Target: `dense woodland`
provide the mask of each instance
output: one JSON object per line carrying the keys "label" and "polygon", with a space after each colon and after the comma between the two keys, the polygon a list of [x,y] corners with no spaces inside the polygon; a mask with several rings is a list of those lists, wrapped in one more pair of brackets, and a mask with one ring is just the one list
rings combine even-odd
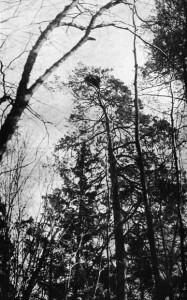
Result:
{"label": "dense woodland", "polygon": [[[7,62],[7,43],[12,36],[1,32],[1,43],[2,57],[0,62],[1,84],[0,110],[1,114],[0,141],[0,292],[1,300],[159,300],[187,300],[187,213],[186,140],[187,61],[187,0],[155,0],[152,4],[149,16],[144,19],[138,13],[143,2],[139,1],[113,0],[109,1],[79,0],[68,0],[61,3],[54,1],[59,12],[50,20],[47,16],[36,25],[40,25],[39,29],[34,31],[34,38],[22,44],[24,50],[16,57]],[[37,166],[33,152],[34,166],[28,158],[30,151],[27,139],[23,138],[24,129],[20,122],[24,118],[24,114],[30,113],[48,129],[48,125],[44,115],[39,114],[31,107],[35,96],[43,85],[49,93],[68,91],[73,107],[67,121],[69,127],[57,143],[52,154],[52,162],[42,165],[50,177],[55,172],[59,184],[56,188],[46,190],[41,199],[42,209],[37,213],[32,214],[28,209],[29,201],[36,201],[29,192],[29,186],[33,185],[31,174]],[[104,27],[113,27],[116,31],[121,30],[130,32],[133,38],[132,55],[134,62],[134,79],[131,87],[114,75],[112,69],[78,63],[66,80],[57,75],[51,77],[67,59],[71,60],[77,51],[80,52],[85,43],[95,43],[93,33],[99,29],[101,34]],[[42,48],[47,41],[51,41],[55,30],[61,28],[65,38],[68,30],[76,31],[78,38],[70,48],[40,74],[33,72]],[[2,12],[10,12],[9,18],[5,19],[6,26],[25,12],[35,3],[31,0],[16,1],[12,0],[2,4]],[[115,13],[115,9],[123,11],[124,6],[131,18],[131,23],[121,22],[122,17]],[[138,57],[140,41],[142,51],[147,52],[145,66],[139,66]],[[36,15],[45,8],[47,1],[39,1],[41,5]],[[158,102],[165,104],[160,106],[164,110],[158,110]],[[22,63],[14,64],[21,57]],[[52,0],[47,9],[52,9]],[[18,76],[13,79],[17,71]]]}

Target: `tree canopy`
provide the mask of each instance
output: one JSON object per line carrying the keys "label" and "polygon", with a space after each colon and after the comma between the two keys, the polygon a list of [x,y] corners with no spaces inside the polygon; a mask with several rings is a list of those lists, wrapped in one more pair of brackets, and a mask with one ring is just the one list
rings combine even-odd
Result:
{"label": "tree canopy", "polygon": [[[1,23],[5,33],[1,34],[1,50],[4,55],[0,62],[1,85],[0,108],[1,119],[0,132],[0,299],[5,300],[182,300],[187,299],[187,267],[186,263],[187,243],[187,214],[186,197],[187,193],[186,160],[186,104],[187,84],[186,53],[187,33],[187,2],[172,0],[151,2],[153,10],[143,19],[140,13],[142,1],[108,0],[93,1],[68,0],[63,2],[42,0],[37,2],[30,0],[3,2],[2,7],[4,18]],[[79,55],[85,56],[86,51],[97,43],[97,34],[104,37],[104,29],[115,36],[114,44],[120,31],[124,33],[124,38],[131,34],[134,81],[131,86],[115,75],[115,70],[98,66],[96,56],[94,65],[77,62],[75,69],[71,61]],[[40,147],[29,141],[30,137],[23,139],[26,130],[20,120],[39,120],[44,126],[49,139],[50,126],[58,124],[59,107],[49,105],[60,96],[61,106],[64,112],[63,100],[70,103],[71,109],[66,116],[66,131],[64,126],[51,154],[45,146],[48,156],[44,158]],[[140,67],[139,56],[141,48],[147,53],[145,64]],[[41,207],[37,213],[32,212],[31,202],[36,206],[40,201]],[[46,117],[56,108],[55,122]],[[37,109],[37,102],[45,106],[48,112]],[[66,62],[70,68],[68,76],[64,76]],[[20,28],[12,29],[20,21]],[[38,136],[42,133],[38,127]]]}

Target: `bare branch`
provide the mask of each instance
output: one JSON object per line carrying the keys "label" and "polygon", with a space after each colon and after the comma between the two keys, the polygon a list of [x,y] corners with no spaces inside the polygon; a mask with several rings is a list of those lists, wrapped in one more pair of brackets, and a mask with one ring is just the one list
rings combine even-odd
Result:
{"label": "bare branch", "polygon": [[[85,33],[82,38],[78,41],[76,45],[64,55],[48,69],[47,69],[43,75],[39,77],[33,85],[29,88],[28,93],[31,95],[35,92],[52,73],[67,59],[89,39],[89,35],[92,30],[94,27],[94,25],[98,17],[104,13],[102,12],[104,12],[114,6],[122,2],[121,0],[117,0],[113,2],[109,2],[98,10],[92,17],[90,21],[88,26],[86,28],[82,27],[81,25],[81,27],[77,25],[77,28],[83,30],[85,29]],[[95,28],[100,28],[96,26]]]}
{"label": "bare branch", "polygon": [[100,8],[93,14],[91,14],[91,18],[89,23],[82,38],[65,54],[42,74],[29,89],[28,87],[29,79],[37,57],[41,48],[52,31],[56,28],[60,26],[62,21],[73,8],[75,8],[79,1],[77,0],[73,0],[70,4],[64,7],[63,11],[58,14],[48,25],[44,31],[42,32],[29,54],[23,71],[21,80],[18,87],[17,92],[15,103],[13,104],[12,108],[6,118],[4,123],[1,128],[0,133],[0,160],[1,162],[2,156],[6,149],[8,141],[10,140],[12,136],[15,131],[17,124],[23,112],[28,105],[31,98],[33,94],[55,70],[87,41],[90,40],[89,35],[93,28],[99,16],[112,7],[116,5],[124,3],[124,0],[118,0],[110,1],[106,4]]}

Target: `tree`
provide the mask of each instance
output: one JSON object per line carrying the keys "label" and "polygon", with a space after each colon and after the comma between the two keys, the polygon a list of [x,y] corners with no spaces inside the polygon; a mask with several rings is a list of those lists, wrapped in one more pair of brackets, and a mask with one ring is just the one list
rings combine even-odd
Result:
{"label": "tree", "polygon": [[171,74],[175,80],[180,81],[184,87],[184,97],[186,97],[187,83],[187,76],[186,61],[187,57],[186,46],[187,38],[186,34],[187,22],[187,10],[186,1],[163,1],[157,0],[155,10],[157,14],[148,19],[145,27],[153,32],[153,45],[155,46],[150,48],[150,54],[149,59],[145,66],[145,69],[150,70],[162,74],[162,76],[166,76]]}
{"label": "tree", "polygon": [[[93,182],[100,180],[102,184],[102,189],[100,193],[104,196],[105,193],[103,189],[104,183],[108,181],[109,190],[106,195],[110,203],[101,201],[107,208],[108,212],[114,223],[113,231],[115,243],[116,279],[116,288],[115,292],[119,300],[125,298],[125,285],[124,270],[125,266],[124,257],[123,225],[121,211],[122,210],[120,196],[119,197],[118,169],[117,162],[114,153],[114,148],[118,149],[116,153],[121,151],[119,145],[123,142],[118,140],[118,132],[124,120],[126,120],[126,124],[130,123],[130,113],[132,113],[130,92],[126,86],[121,82],[108,74],[108,70],[99,70],[93,68],[89,70],[83,66],[75,71],[75,76],[72,77],[69,83],[76,97],[75,101],[76,105],[74,110],[70,117],[71,122],[76,125],[78,132],[61,140],[57,149],[67,149],[67,151],[77,151],[77,147],[85,144],[89,146],[91,151],[95,156],[95,161],[99,158],[100,164],[100,175],[97,180],[98,172],[95,166],[92,172],[94,177]],[[92,86],[88,89],[86,81],[84,81],[85,74],[89,73],[102,78],[99,91],[96,87]],[[107,162],[103,164],[103,154]],[[112,213],[111,215],[110,208],[112,204]],[[125,108],[122,106],[125,102]],[[98,186],[97,189],[96,196],[98,193]],[[124,115],[126,111],[128,114]]]}
{"label": "tree", "polygon": [[1,196],[0,207],[0,229],[1,251],[0,255],[1,259],[0,272],[1,276],[0,287],[0,296],[2,300],[11,299],[31,299],[33,294],[36,289],[39,278],[46,268],[44,267],[49,255],[50,241],[54,233],[52,231],[42,218],[39,222],[29,215],[28,207],[28,202],[31,201],[32,189],[29,181],[35,168],[35,162],[29,161],[28,146],[28,141],[22,141],[19,134],[16,135],[9,145],[4,158],[4,164],[1,164],[1,172],[0,176],[1,180],[0,189]]}
{"label": "tree", "polygon": [[[97,195],[97,191],[100,191],[102,185],[100,175],[96,168],[99,164],[97,157],[93,156],[88,146],[83,141],[75,149],[71,149],[71,162],[67,153],[63,160],[57,160],[57,165],[63,182],[61,188],[56,190],[51,194],[45,196],[46,209],[49,219],[52,211],[56,221],[55,226],[60,229],[59,236],[56,242],[58,246],[53,254],[52,275],[53,278],[52,287],[59,282],[59,277],[61,277],[61,282],[65,287],[64,294],[71,299],[76,299],[80,296],[87,300],[97,292],[97,298],[99,295],[97,289],[98,272],[102,254],[105,248],[106,238],[103,232],[106,232],[106,220],[99,211],[98,206],[98,201],[102,199],[102,195]],[[60,149],[64,151],[67,144],[74,140],[70,137],[66,145],[65,141]]]}
{"label": "tree", "polygon": [[[103,26],[98,21],[100,16],[111,8],[124,2],[120,0],[110,1],[101,7],[93,6],[88,3],[81,3],[77,0],[73,0],[62,8],[53,20],[49,21],[47,27],[40,33],[29,52],[29,54],[26,60],[21,77],[21,79],[15,92],[9,91],[9,85],[7,81],[6,83],[5,69],[1,61],[2,89],[3,94],[0,101],[2,103],[9,100],[10,109],[4,118],[4,121],[1,127],[0,134],[0,161],[6,149],[8,141],[10,140],[25,109],[29,109],[29,104],[33,95],[42,85],[53,72],[76,51],[86,42],[94,39],[90,37],[91,30]],[[49,67],[46,70],[42,75],[38,76],[34,83],[30,83],[34,68],[41,49],[55,29],[61,27],[61,26],[70,27],[84,31],[84,33],[77,43],[76,42],[72,48],[65,53],[55,62]],[[75,17],[79,18],[85,15],[87,24],[83,26],[79,24],[74,23]],[[70,22],[66,21],[70,18]],[[7,106],[4,110],[7,111]]]}
{"label": "tree", "polygon": [[[115,266],[112,271],[112,259],[116,258],[116,252],[114,252],[115,230],[114,212],[117,207],[112,206],[114,197],[112,191],[115,186],[120,205],[120,223],[122,230],[122,235],[124,251],[124,263],[126,276],[124,279],[126,296],[131,297],[148,295],[152,298],[154,294],[153,280],[152,276],[154,271],[150,267],[150,262],[154,262],[151,251],[148,219],[143,193],[140,173],[139,156],[136,152],[136,140],[134,128],[133,103],[129,90],[124,84],[110,75],[108,71],[94,68],[88,68],[81,66],[70,79],[69,84],[74,94],[75,107],[70,117],[69,122],[74,125],[69,133],[59,141],[56,150],[61,153],[58,165],[62,178],[66,178],[67,187],[71,186],[71,193],[65,197],[76,199],[77,189],[72,184],[72,168],[71,163],[76,161],[75,157],[81,157],[81,150],[83,145],[89,148],[94,159],[89,158],[88,163],[89,169],[92,173],[92,187],[95,197],[94,203],[98,203],[98,209],[102,205],[109,209],[109,216],[106,210],[102,220],[110,220],[110,224],[105,230],[105,239],[109,242],[104,245],[107,254],[107,246],[112,253],[106,257],[111,267],[106,265],[100,276],[99,282],[105,278],[105,288],[108,280],[109,284],[108,288],[114,296],[118,292],[107,278],[107,273],[109,269],[109,277],[118,270]],[[176,237],[176,228],[173,224],[178,218],[177,210],[173,208],[173,218],[168,219],[168,215],[171,210],[170,201],[175,198],[173,192],[165,192],[163,186],[172,182],[173,171],[169,167],[172,155],[172,128],[169,122],[163,119],[143,113],[141,101],[138,99],[139,142],[141,142],[141,157],[144,168],[144,179],[146,183],[146,192],[149,198],[148,208],[151,213],[151,224],[154,235],[155,249],[154,249],[157,261],[159,288],[163,287],[159,292],[160,299],[164,299],[168,296],[172,299],[175,287],[173,280],[173,270],[179,270],[176,264],[176,260],[172,258],[171,253],[178,244],[178,233]],[[101,78],[99,92],[96,86],[87,86],[83,79],[87,73]],[[164,223],[170,228],[170,234],[166,238],[165,229]],[[98,179],[102,183],[100,187],[94,187]],[[172,189],[176,192],[176,185],[172,184]],[[89,176],[87,171],[85,175],[88,181]],[[96,165],[92,164],[94,160],[98,162]],[[111,157],[115,165],[111,165]],[[114,168],[111,175],[111,166]],[[58,205],[57,198],[54,204]],[[68,174],[68,179],[63,175]],[[180,276],[178,272],[178,278],[180,282]],[[113,178],[115,174],[117,181]],[[118,280],[116,275],[116,286]],[[168,265],[164,262],[168,261]]]}
{"label": "tree", "polygon": [[[174,176],[176,183],[176,195],[178,211],[177,214],[179,221],[180,250],[181,256],[182,281],[184,286],[184,291],[181,286],[181,294],[186,295],[187,288],[186,277],[186,265],[184,252],[185,246],[185,228],[182,210],[183,204],[183,190],[181,187],[182,183],[182,179],[179,174],[182,172],[179,162],[180,153],[179,140],[183,140],[182,144],[186,142],[183,137],[183,133],[180,127],[175,128],[176,121],[180,118],[183,124],[183,112],[180,108],[181,111],[176,113],[175,102],[179,102],[179,107],[181,107],[180,100],[186,100],[187,83],[186,78],[187,78],[186,67],[186,24],[187,19],[186,1],[167,1],[164,3],[161,1],[156,1],[156,15],[151,23],[148,20],[147,28],[153,30],[154,35],[153,42],[156,47],[151,48],[149,60],[147,61],[146,66],[148,73],[150,72],[150,66],[156,78],[161,77],[160,81],[164,89],[167,89],[171,102],[170,115],[170,120],[172,128],[171,133],[173,154],[172,159],[174,166]],[[179,87],[175,84],[178,80],[180,83]]]}

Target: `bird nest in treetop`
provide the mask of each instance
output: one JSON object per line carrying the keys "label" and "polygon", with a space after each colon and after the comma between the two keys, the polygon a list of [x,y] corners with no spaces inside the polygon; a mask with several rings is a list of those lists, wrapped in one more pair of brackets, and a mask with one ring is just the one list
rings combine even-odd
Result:
{"label": "bird nest in treetop", "polygon": [[84,78],[84,79],[86,83],[95,87],[98,89],[99,89],[100,85],[100,81],[101,81],[99,76],[95,75],[90,75],[92,74],[88,75]]}

